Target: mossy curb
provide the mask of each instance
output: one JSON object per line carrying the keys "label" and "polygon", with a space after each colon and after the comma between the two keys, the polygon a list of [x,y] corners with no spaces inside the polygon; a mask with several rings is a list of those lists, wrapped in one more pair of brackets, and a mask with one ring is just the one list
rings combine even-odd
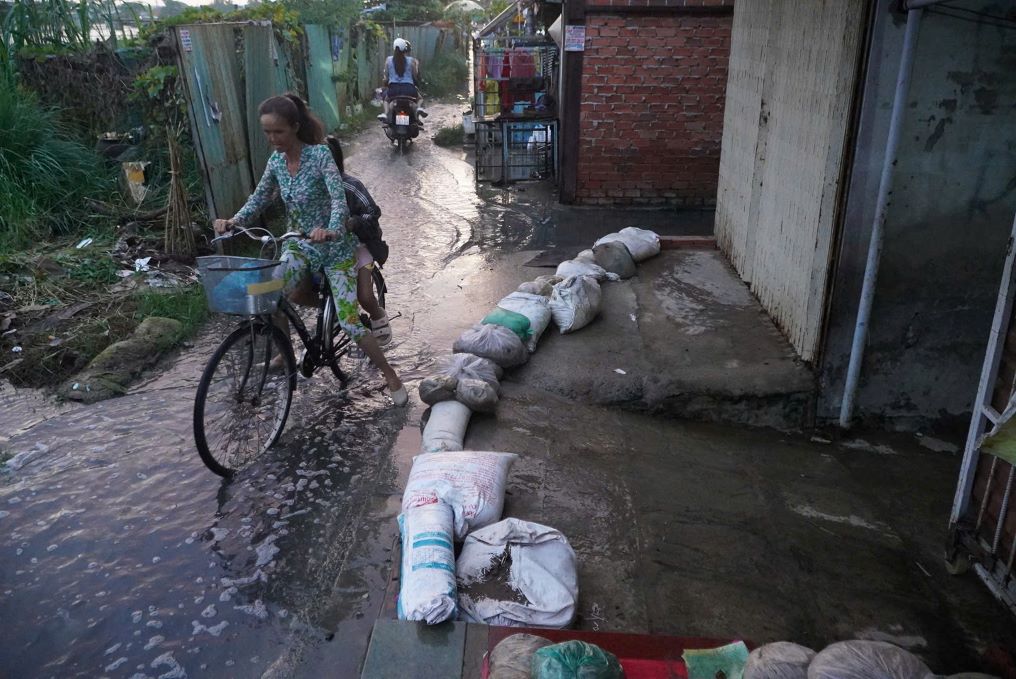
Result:
{"label": "mossy curb", "polygon": [[183,332],[183,325],[177,320],[159,317],[149,317],[138,326],[130,338],[112,344],[95,357],[83,371],[65,383],[59,390],[59,395],[63,398],[84,403],[92,403],[126,393],[128,385],[147,368],[155,364],[162,355],[176,344]]}

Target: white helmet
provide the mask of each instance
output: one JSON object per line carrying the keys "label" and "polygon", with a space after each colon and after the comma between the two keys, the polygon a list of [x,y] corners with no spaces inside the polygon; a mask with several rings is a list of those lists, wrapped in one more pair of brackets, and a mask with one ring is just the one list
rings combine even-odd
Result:
{"label": "white helmet", "polygon": [[409,48],[409,42],[402,38],[396,38],[393,43],[393,49],[399,51],[406,52]]}

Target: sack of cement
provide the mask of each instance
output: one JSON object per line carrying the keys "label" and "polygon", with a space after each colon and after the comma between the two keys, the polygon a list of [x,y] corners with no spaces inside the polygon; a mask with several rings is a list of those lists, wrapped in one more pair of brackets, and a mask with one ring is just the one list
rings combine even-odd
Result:
{"label": "sack of cement", "polygon": [[433,405],[440,402],[454,399],[459,380],[456,376],[443,373],[438,373],[422,380],[419,386],[419,395],[422,401],[428,405]]}
{"label": "sack of cement", "polygon": [[744,671],[744,679],[807,679],[808,673],[808,666],[816,654],[812,649],[789,642],[775,642],[757,648],[750,653]]}
{"label": "sack of cement", "polygon": [[517,289],[518,292],[540,295],[548,298],[552,295],[553,286],[562,280],[561,276],[551,275],[545,275],[536,278],[532,281],[521,284]]}
{"label": "sack of cement", "polygon": [[401,578],[397,609],[399,620],[424,621],[429,624],[436,624],[452,618],[456,614],[457,598],[454,571],[455,560],[452,534],[453,530],[453,512],[450,506],[440,501],[427,505],[411,507],[398,517],[402,547]]}
{"label": "sack of cement", "polygon": [[933,679],[933,675],[928,667],[918,657],[899,647],[885,642],[857,640],[836,643],[829,646],[819,653],[811,662],[808,669],[808,679]]}
{"label": "sack of cement", "polygon": [[524,364],[529,359],[529,352],[525,345],[516,333],[505,327],[495,324],[477,324],[463,332],[453,345],[453,352],[458,353],[467,353],[489,359],[503,368],[510,368]]}
{"label": "sack of cement", "polygon": [[653,231],[632,227],[627,227],[616,233],[609,234],[596,241],[595,246],[610,241],[620,241],[626,246],[635,262],[640,262],[657,255],[661,250],[659,236]]}
{"label": "sack of cement", "polygon": [[456,539],[461,539],[471,532],[499,521],[502,513],[508,474],[518,455],[511,453],[476,451],[461,451],[417,455],[414,460],[402,501],[403,513],[412,507],[442,502],[449,504],[453,510]]}
{"label": "sack of cement", "polygon": [[498,302],[498,308],[524,316],[529,322],[529,334],[526,340],[526,345],[530,352],[534,352],[540,338],[550,323],[551,317],[548,298],[540,295],[521,292],[513,292]]}
{"label": "sack of cement", "polygon": [[617,274],[622,279],[629,279],[637,273],[637,265],[625,245],[617,241],[609,241],[595,246],[593,250],[595,257],[596,263],[608,272]]}
{"label": "sack of cement", "polygon": [[433,453],[449,451],[461,451],[464,447],[464,439],[472,412],[469,407],[456,400],[450,400],[437,403],[430,408],[430,416],[423,430],[421,451],[427,453]]}
{"label": "sack of cement", "polygon": [[458,559],[456,572],[460,590],[460,604],[462,615],[468,620],[496,626],[534,626],[560,628],[568,627],[574,620],[578,594],[576,555],[564,535],[549,526],[509,518],[474,531],[467,536]]}
{"label": "sack of cement", "polygon": [[624,672],[616,656],[591,643],[578,640],[571,640],[538,649],[534,654],[531,673],[533,679],[623,679]]}
{"label": "sack of cement", "polygon": [[498,395],[495,389],[488,383],[479,379],[465,378],[458,381],[455,396],[457,400],[475,412],[491,413],[495,411],[498,400]]}
{"label": "sack of cement", "polygon": [[600,311],[601,301],[601,290],[599,284],[592,277],[580,276],[566,279],[555,286],[549,305],[555,323],[559,328],[562,334],[578,330],[589,324]]}
{"label": "sack of cement", "polygon": [[489,679],[531,679],[531,664],[535,652],[541,648],[552,645],[552,641],[539,636],[527,634],[514,634],[505,638],[494,647],[489,656]]}
{"label": "sack of cement", "polygon": [[503,374],[503,369],[491,360],[468,353],[455,353],[440,357],[436,360],[435,365],[437,371],[460,379],[471,378],[483,380],[499,390],[499,381]]}
{"label": "sack of cement", "polygon": [[587,276],[594,278],[598,281],[609,280],[615,281],[620,279],[616,274],[609,273],[593,261],[582,259],[566,260],[557,266],[556,275],[560,276],[565,279],[570,277]]}

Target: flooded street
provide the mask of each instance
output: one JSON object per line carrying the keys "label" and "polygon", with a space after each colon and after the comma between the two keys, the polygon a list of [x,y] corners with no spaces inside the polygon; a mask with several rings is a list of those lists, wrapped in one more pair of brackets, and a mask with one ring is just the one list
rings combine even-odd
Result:
{"label": "flooded street", "polygon": [[[419,404],[403,409],[392,408],[379,374],[363,366],[346,395],[326,371],[300,383],[282,439],[263,461],[226,483],[204,468],[193,445],[191,418],[194,391],[203,365],[232,322],[221,318],[212,320],[193,343],[123,397],[89,406],[57,404],[42,394],[0,389],[0,448],[14,455],[0,479],[0,613],[6,622],[0,662],[5,677],[86,676],[149,677],[289,675],[327,669],[330,676],[355,677],[387,585],[403,474],[418,445]],[[401,313],[388,354],[415,396],[415,386],[438,351],[450,344],[436,328],[460,313],[448,285],[432,282],[441,271],[477,272],[494,252],[546,240],[546,207],[516,203],[515,192],[492,192],[493,200],[480,199],[465,152],[434,146],[429,136],[458,117],[458,106],[434,106],[424,137],[403,157],[388,147],[379,128],[367,129],[346,151],[346,169],[365,183],[383,210],[382,225],[392,253],[387,268],[389,313]]]}

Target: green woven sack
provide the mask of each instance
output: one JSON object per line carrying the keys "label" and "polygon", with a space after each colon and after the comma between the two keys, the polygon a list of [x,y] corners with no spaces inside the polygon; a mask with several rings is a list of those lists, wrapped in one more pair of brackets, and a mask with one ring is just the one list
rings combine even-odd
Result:
{"label": "green woven sack", "polygon": [[534,654],[531,665],[533,679],[623,679],[624,674],[616,656],[592,644],[576,640],[572,640],[538,649]]}
{"label": "green woven sack", "polygon": [[532,334],[530,319],[519,313],[507,310],[500,307],[495,307],[495,309],[491,312],[482,320],[482,324],[496,324],[507,328],[513,331],[524,342],[530,338]]}

